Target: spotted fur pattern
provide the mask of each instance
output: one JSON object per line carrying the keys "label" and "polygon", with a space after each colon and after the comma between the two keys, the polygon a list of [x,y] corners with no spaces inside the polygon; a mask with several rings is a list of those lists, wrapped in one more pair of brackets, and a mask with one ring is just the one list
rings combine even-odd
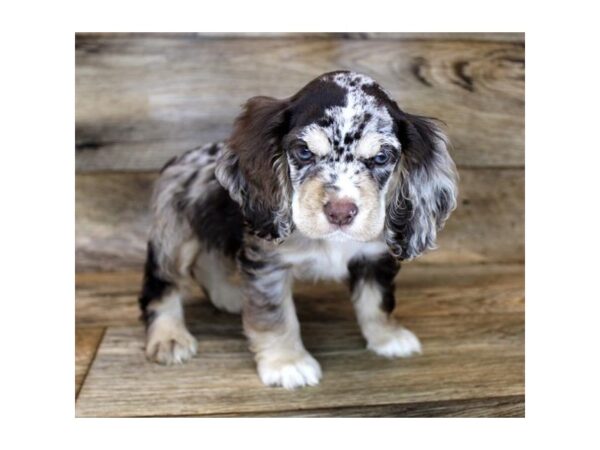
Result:
{"label": "spotted fur pattern", "polygon": [[[349,279],[356,315],[369,349],[386,357],[407,356],[422,351],[417,338],[389,317],[395,305],[393,281],[403,259],[410,259],[435,246],[437,234],[456,205],[457,172],[448,152],[448,140],[434,120],[405,113],[372,78],[352,72],[332,72],[318,77],[288,99],[257,97],[250,99],[234,125],[232,136],[225,142],[202,146],[171,160],[163,168],[153,196],[153,222],[140,304],[148,332],[147,358],[166,364],[181,362],[194,356],[197,344],[185,327],[181,303],[191,282],[199,283],[217,307],[232,312],[243,310],[243,325],[256,359],[259,376],[265,384],[291,388],[317,384],[322,376],[319,364],[303,347],[291,292],[293,279]],[[353,204],[354,214],[349,222],[334,222],[324,211],[331,202]]]}

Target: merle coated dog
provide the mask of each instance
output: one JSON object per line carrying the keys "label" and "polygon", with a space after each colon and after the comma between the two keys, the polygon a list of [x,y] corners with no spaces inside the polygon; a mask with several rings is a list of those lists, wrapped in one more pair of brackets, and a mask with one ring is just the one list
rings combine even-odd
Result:
{"label": "merle coated dog", "polygon": [[194,149],[168,162],[156,184],[153,199],[153,220],[140,303],[147,329],[146,357],[162,364],[185,362],[197,352],[196,340],[185,327],[182,299],[191,281],[200,284],[216,307],[231,312],[242,312],[244,328],[263,383],[290,388],[317,384],[322,376],[319,364],[304,348],[292,297],[292,279],[330,278],[349,281],[352,302],[368,348],[384,357],[405,357],[422,351],[419,339],[389,316],[394,306],[394,280],[402,260],[409,260],[434,247],[437,234],[456,205],[457,171],[448,151],[448,141],[435,120],[405,113],[372,78],[353,72],[339,71],[321,75],[291,97],[283,100],[261,96],[249,99],[228,140]]}

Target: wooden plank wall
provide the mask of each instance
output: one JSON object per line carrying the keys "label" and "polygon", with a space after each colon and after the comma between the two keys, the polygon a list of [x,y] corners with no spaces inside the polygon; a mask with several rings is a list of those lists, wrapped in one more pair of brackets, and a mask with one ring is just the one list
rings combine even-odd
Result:
{"label": "wooden plank wall", "polygon": [[440,249],[423,258],[430,262],[522,262],[524,257],[524,34],[378,34],[312,35],[98,34],[77,34],[76,41],[76,250],[78,271],[140,269],[148,227],[147,200],[156,172],[168,158],[201,143],[226,137],[243,101],[254,95],[289,96],[317,75],[330,70],[347,69],[361,71],[377,79],[406,111],[437,117],[445,121],[454,146],[453,153],[461,175],[460,205],[440,238]]}

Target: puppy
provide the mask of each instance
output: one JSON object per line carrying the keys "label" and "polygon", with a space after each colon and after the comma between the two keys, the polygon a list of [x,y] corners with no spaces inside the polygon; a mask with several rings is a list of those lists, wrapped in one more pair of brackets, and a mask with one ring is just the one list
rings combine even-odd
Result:
{"label": "puppy", "polygon": [[161,364],[181,363],[195,355],[198,345],[185,326],[182,299],[190,282],[198,282],[216,307],[232,313],[243,312],[243,324],[263,384],[291,388],[318,384],[321,377],[320,365],[304,348],[292,297],[292,279],[348,279],[357,319],[369,349],[384,357],[406,357],[422,351],[417,337],[390,317],[395,305],[394,280],[402,260],[409,260],[435,246],[436,236],[456,205],[457,171],[448,151],[448,140],[432,119],[404,113],[373,79],[355,72],[339,71],[321,75],[291,97],[281,100],[262,96],[251,98],[236,121],[229,140],[196,148],[166,163],[154,188],[153,215],[143,286],[139,300],[147,331],[146,356]]}

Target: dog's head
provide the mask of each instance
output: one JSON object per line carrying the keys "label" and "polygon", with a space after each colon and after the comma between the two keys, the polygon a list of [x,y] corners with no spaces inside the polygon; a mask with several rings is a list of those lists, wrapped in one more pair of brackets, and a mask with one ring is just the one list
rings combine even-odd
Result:
{"label": "dog's head", "polygon": [[294,228],[310,238],[321,239],[368,241],[384,237],[394,255],[401,259],[410,259],[435,245],[436,234],[456,205],[456,170],[448,151],[448,141],[433,120],[404,113],[376,82],[370,78],[353,72],[333,72],[318,77],[290,98],[281,100],[268,97],[254,97],[248,101],[243,112],[236,120],[233,133],[217,167],[217,178],[240,205],[250,229],[258,236],[269,239],[284,239]]}

